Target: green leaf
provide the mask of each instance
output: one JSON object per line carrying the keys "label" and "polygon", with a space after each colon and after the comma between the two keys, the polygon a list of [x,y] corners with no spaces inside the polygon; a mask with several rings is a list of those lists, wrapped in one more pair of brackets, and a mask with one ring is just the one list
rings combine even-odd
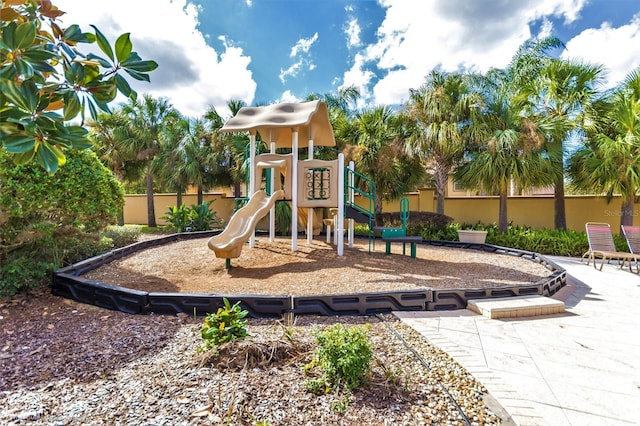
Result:
{"label": "green leaf", "polygon": [[8,48],[9,50],[13,50],[16,48],[15,43],[16,38],[15,33],[17,28],[17,24],[15,22],[11,22],[3,29],[2,34],[2,39],[4,43]]}
{"label": "green leaf", "polygon": [[56,57],[57,53],[53,50],[54,48],[53,46],[48,44],[49,45],[44,45],[34,46],[25,50],[22,54],[23,57],[28,59],[32,61],[46,61]]}
{"label": "green leaf", "polygon": [[15,62],[16,69],[19,75],[20,75],[26,80],[31,79],[34,74],[34,70],[32,66],[29,62],[24,60],[21,58],[16,58],[14,64]]}
{"label": "green leaf", "polygon": [[108,68],[112,66],[112,64],[110,63],[105,59],[101,57],[91,53],[87,55],[87,59],[99,62],[102,67]]}
{"label": "green leaf", "polygon": [[133,92],[129,84],[124,77],[123,78],[120,74],[116,74],[115,77],[115,81],[117,89],[124,95],[128,98],[130,98]]}
{"label": "green leaf", "polygon": [[131,53],[132,49],[132,44],[130,40],[130,33],[125,33],[120,35],[116,41],[115,45],[116,57],[119,62],[121,62],[127,59]]}
{"label": "green leaf", "polygon": [[16,49],[24,49],[30,46],[34,43],[36,35],[36,27],[34,23],[30,22],[25,22],[17,27],[15,33]]}
{"label": "green leaf", "polygon": [[125,68],[125,72],[135,79],[141,81],[145,81],[149,82],[150,80],[149,76],[145,74],[130,70]]}
{"label": "green leaf", "polygon": [[61,149],[54,145],[44,142],[46,143],[41,143],[38,147],[36,155],[36,161],[42,166],[50,173],[55,173],[58,169],[58,167],[64,165],[66,162],[66,158],[64,154]]}
{"label": "green leaf", "polygon": [[69,84],[74,85],[79,83],[83,81],[85,77],[84,68],[80,63],[76,62],[72,62],[69,67],[65,67],[64,72],[65,78]]}
{"label": "green leaf", "polygon": [[0,79],[13,80],[15,77],[17,73],[16,67],[15,67],[12,62],[0,67]]}
{"label": "green leaf", "polygon": [[156,69],[158,66],[157,62],[150,60],[142,60],[136,52],[132,52],[126,60],[121,63],[121,66],[126,69],[141,72],[150,72]]}
{"label": "green leaf", "polygon": [[[63,38],[66,42],[76,43],[81,42],[85,43],[89,43],[93,42],[94,37],[92,34],[84,33],[80,30],[80,28],[77,24],[73,24],[64,31]],[[64,43],[62,46],[65,47]]]}
{"label": "green leaf", "polygon": [[24,81],[19,88],[13,81],[9,80],[4,85],[4,93],[7,99],[12,103],[25,111],[32,112],[36,109],[39,101],[38,91],[34,83],[30,81]]}
{"label": "green leaf", "polygon": [[15,164],[20,165],[24,165],[28,163],[34,158],[35,154],[35,153],[34,149],[31,149],[24,152],[18,153],[14,155],[13,160]]}
{"label": "green leaf", "polygon": [[78,96],[75,91],[67,91],[64,96],[64,120],[67,121],[71,120],[77,116],[81,108],[81,104]]}
{"label": "green leaf", "polygon": [[4,140],[4,146],[7,152],[15,154],[27,152],[34,149],[36,142],[35,136],[24,133],[20,134],[15,134],[8,137]]}
{"label": "green leaf", "polygon": [[116,84],[114,78],[110,78],[109,80],[102,82],[98,85],[96,87],[92,92],[93,96],[98,103],[103,103],[103,104],[111,102],[116,97],[117,93],[117,89]]}
{"label": "green leaf", "polygon": [[98,45],[103,52],[113,61],[114,57],[113,51],[109,42],[103,34],[99,30],[96,26],[92,25],[90,26],[95,30],[96,40]]}

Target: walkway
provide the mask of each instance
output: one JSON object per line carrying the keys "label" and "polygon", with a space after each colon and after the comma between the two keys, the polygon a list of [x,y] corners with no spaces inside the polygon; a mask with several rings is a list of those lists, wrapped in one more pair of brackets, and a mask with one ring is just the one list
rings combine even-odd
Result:
{"label": "walkway", "polygon": [[553,261],[568,271],[568,285],[553,297],[564,301],[567,309],[563,314],[524,318],[492,320],[466,310],[442,312],[396,312],[397,316],[427,337],[431,342],[447,352],[479,380],[505,410],[510,419],[506,424],[555,426],[614,425],[640,425],[640,276],[607,264],[601,272],[572,258],[552,257]]}

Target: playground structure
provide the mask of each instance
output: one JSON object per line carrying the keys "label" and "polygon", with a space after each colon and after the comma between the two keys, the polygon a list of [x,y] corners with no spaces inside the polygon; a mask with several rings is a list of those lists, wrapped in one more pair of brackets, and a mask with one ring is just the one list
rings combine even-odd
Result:
{"label": "playground structure", "polygon": [[[230,268],[230,259],[239,257],[247,239],[250,247],[255,247],[255,227],[260,219],[269,213],[269,241],[275,241],[275,201],[287,201],[291,202],[291,251],[297,251],[299,209],[306,209],[307,227],[306,232],[308,245],[312,243],[314,223],[314,208],[331,208],[335,214],[333,221],[336,248],[339,256],[344,254],[344,240],[345,218],[348,222],[348,235],[349,247],[353,246],[353,221],[372,223],[375,213],[374,203],[375,195],[358,189],[355,184],[356,177],[365,178],[354,171],[353,162],[346,169],[342,152],[335,161],[314,159],[314,146],[334,147],[335,141],[326,104],[317,100],[303,103],[284,103],[259,107],[244,107],[221,128],[221,132],[248,132],[250,137],[248,203],[232,216],[223,232],[209,239],[208,246],[218,258],[225,258],[226,268]],[[355,193],[369,197],[369,209],[363,209],[355,204]],[[269,153],[256,155],[257,134],[269,147]],[[300,140],[305,141],[308,148],[308,159],[299,160]],[[291,154],[276,154],[276,148],[291,148]],[[269,170],[268,174],[262,190],[263,172]]]}

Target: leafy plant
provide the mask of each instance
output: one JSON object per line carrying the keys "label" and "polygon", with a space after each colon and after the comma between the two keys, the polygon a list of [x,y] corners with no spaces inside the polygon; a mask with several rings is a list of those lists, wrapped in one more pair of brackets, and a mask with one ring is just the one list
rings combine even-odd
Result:
{"label": "leafy plant", "polygon": [[160,217],[170,223],[176,230],[178,232],[184,232],[189,225],[190,220],[189,217],[189,213],[190,209],[184,204],[178,206],[170,206],[167,215]]}
{"label": "leafy plant", "polygon": [[103,236],[111,239],[115,248],[122,247],[132,244],[138,241],[141,231],[141,225],[127,225],[121,226],[111,225],[106,228],[102,233]]}
{"label": "leafy plant", "polygon": [[205,320],[204,325],[201,331],[201,337],[205,340],[204,349],[210,349],[223,343],[235,340],[243,340],[248,334],[246,329],[248,312],[240,307],[240,300],[232,306],[227,298],[223,298],[223,307],[221,307],[214,313],[208,314]]}
{"label": "leafy plant", "polygon": [[[0,146],[12,155],[16,164],[25,164],[33,160],[52,173],[66,162],[64,150],[70,148],[86,148],[90,146],[87,130],[81,125],[71,124],[79,114],[83,122],[86,110],[95,120],[98,110],[110,112],[108,104],[115,99],[118,91],[128,98],[136,99],[136,93],[121,74],[121,70],[136,80],[149,81],[148,73],[157,68],[157,62],[142,60],[133,49],[129,32],[119,36],[113,47],[97,27],[92,26],[94,32],[83,32],[76,23],[63,29],[58,18],[65,14],[48,0],[15,0],[3,3],[0,25],[0,121]],[[89,44],[96,43],[103,56],[92,53],[85,54],[78,48],[79,44]]]}
{"label": "leafy plant", "polygon": [[315,367],[319,367],[323,373],[322,377],[308,380],[305,385],[310,392],[317,394],[339,389],[343,386],[350,391],[367,382],[370,374],[373,352],[368,333],[368,326],[353,326],[348,328],[341,324],[336,324],[321,332],[316,332],[315,338],[318,346],[314,353],[314,359],[304,367],[305,373],[310,373]]}
{"label": "leafy plant", "polygon": [[198,205],[194,205],[187,207],[183,203],[180,207],[174,206],[169,207],[168,213],[161,218],[168,222],[179,232],[189,232],[210,230],[212,225],[220,222],[216,215],[216,213],[210,210],[210,205],[215,199]]}
{"label": "leafy plant", "polygon": [[[48,264],[53,269],[103,252],[113,247],[112,238],[101,238],[99,232],[114,221],[124,202],[123,191],[111,172],[102,165],[93,152],[86,150],[71,150],[67,156],[67,164],[52,176],[35,164],[15,165],[9,153],[0,148],[0,267],[5,271],[0,283],[0,287],[11,281],[4,293],[13,294],[21,288],[28,289],[42,282],[42,264]],[[19,272],[11,266],[11,262],[19,262],[20,275],[28,276],[30,270],[33,274],[33,281],[26,278],[12,279]]]}
{"label": "leafy plant", "polygon": [[210,201],[206,201],[199,205],[192,205],[189,213],[190,225],[192,231],[202,231],[211,230],[212,224],[220,222],[216,216],[216,213],[210,210],[211,203],[216,200],[212,200]]}

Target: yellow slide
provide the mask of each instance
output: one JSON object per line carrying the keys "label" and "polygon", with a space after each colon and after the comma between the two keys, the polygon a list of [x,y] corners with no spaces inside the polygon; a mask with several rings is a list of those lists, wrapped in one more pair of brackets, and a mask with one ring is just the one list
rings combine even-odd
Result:
{"label": "yellow slide", "polygon": [[208,242],[208,247],[215,252],[216,257],[227,259],[236,258],[240,256],[243,246],[247,242],[259,220],[267,214],[276,201],[284,198],[285,194],[283,190],[275,191],[270,197],[263,189],[254,193],[247,204],[236,212],[230,219],[228,225],[221,233],[210,238]]}

